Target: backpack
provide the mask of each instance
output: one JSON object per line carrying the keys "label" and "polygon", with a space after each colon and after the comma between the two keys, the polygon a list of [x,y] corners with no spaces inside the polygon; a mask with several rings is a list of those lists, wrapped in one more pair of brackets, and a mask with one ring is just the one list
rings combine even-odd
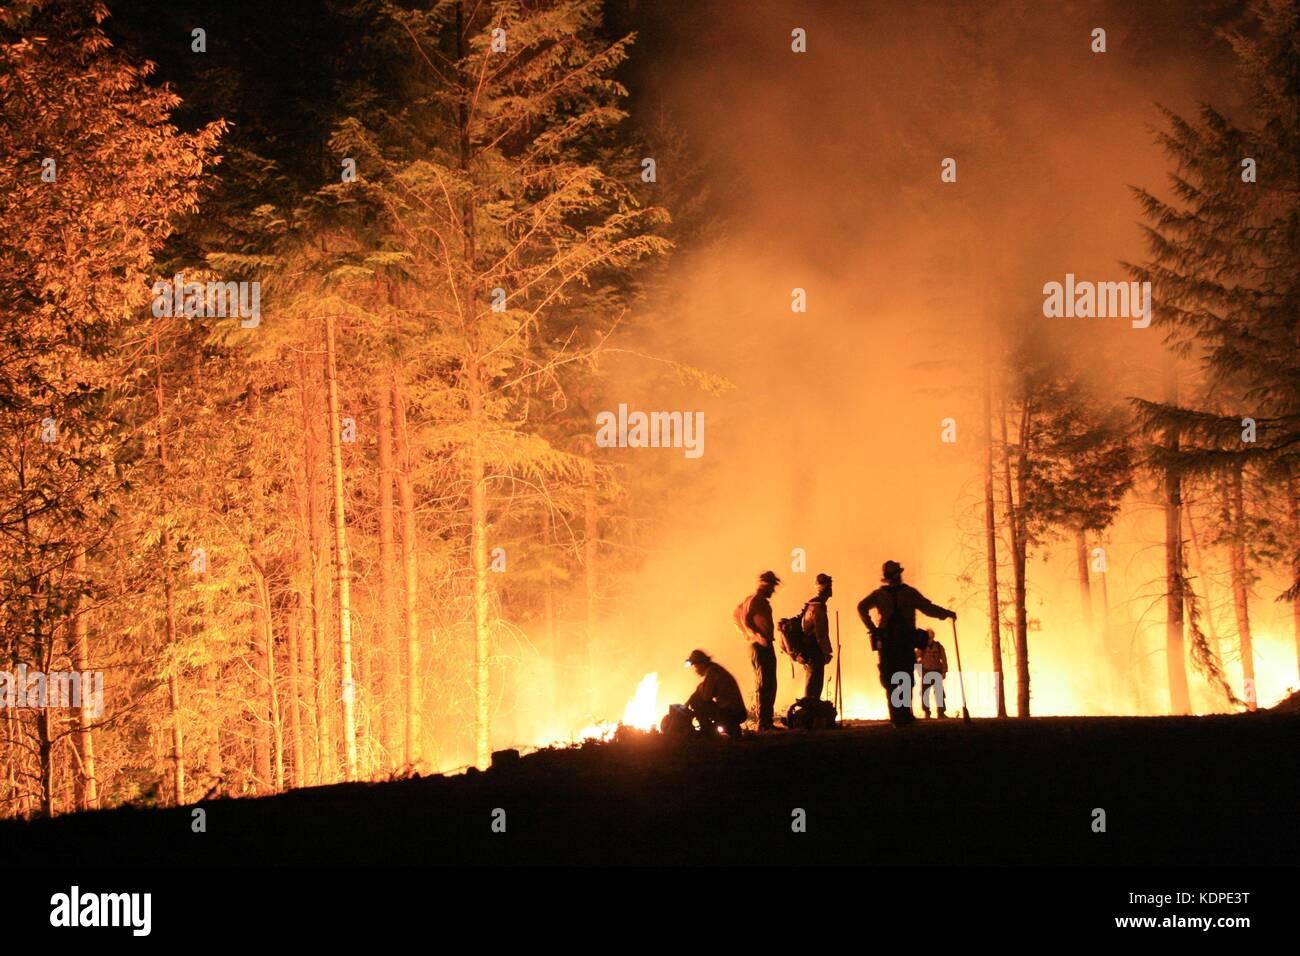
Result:
{"label": "backpack", "polygon": [[915,648],[923,647],[926,636],[922,630],[914,627],[911,633],[903,628],[903,616],[900,605],[900,596],[908,591],[908,586],[904,584],[898,585],[885,585],[881,590],[890,595],[891,605],[889,618],[885,620],[882,609],[882,623],[872,635],[872,650],[880,651],[882,642],[889,642],[886,646],[900,647],[905,644]]}
{"label": "backpack", "polygon": [[694,719],[690,711],[684,705],[672,704],[660,723],[660,730],[664,737],[672,739],[679,739],[692,736],[694,732]]}
{"label": "backpack", "polygon": [[832,701],[801,699],[791,705],[786,716],[786,726],[790,729],[817,730],[837,727],[837,710]]}
{"label": "backpack", "polygon": [[811,601],[806,603],[798,616],[781,619],[778,623],[778,630],[781,636],[781,642],[782,650],[795,661],[802,663],[809,654],[808,639],[803,629],[802,619]]}

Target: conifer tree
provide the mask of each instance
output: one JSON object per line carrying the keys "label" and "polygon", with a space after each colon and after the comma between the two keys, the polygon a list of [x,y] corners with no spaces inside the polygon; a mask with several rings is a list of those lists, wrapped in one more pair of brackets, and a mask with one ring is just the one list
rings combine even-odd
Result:
{"label": "conifer tree", "polygon": [[[1164,432],[1171,453],[1158,463],[1172,474],[1217,471],[1230,476],[1249,466],[1275,483],[1275,494],[1288,501],[1294,515],[1300,452],[1300,276],[1294,265],[1300,257],[1300,6],[1295,0],[1255,0],[1242,27],[1222,34],[1235,51],[1240,78],[1251,95],[1250,115],[1238,122],[1206,103],[1192,119],[1164,109],[1167,127],[1158,137],[1175,167],[1169,178],[1173,198],[1167,201],[1145,189],[1134,190],[1145,216],[1150,259],[1130,268],[1136,278],[1153,282],[1154,320],[1165,332],[1172,348],[1199,361],[1207,381],[1235,396],[1231,407],[1220,410],[1172,401],[1137,403],[1141,422],[1150,431]],[[1282,596],[1294,602],[1298,666],[1300,662],[1300,543],[1292,546],[1292,587]]]}

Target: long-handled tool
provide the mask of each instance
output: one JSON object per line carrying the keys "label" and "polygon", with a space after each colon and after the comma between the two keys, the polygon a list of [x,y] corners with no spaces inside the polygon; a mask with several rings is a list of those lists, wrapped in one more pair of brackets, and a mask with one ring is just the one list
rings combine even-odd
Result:
{"label": "long-handled tool", "polygon": [[842,659],[840,641],[839,613],[837,609],[836,614],[836,663],[834,704],[836,708],[836,712],[840,719],[843,719],[842,673],[841,667]]}
{"label": "long-handled tool", "polygon": [[951,621],[958,667],[959,684],[962,696],[962,714],[964,722],[968,722],[971,720],[967,705],[967,701],[964,689],[964,678],[961,665],[960,650],[955,621],[955,616]]}

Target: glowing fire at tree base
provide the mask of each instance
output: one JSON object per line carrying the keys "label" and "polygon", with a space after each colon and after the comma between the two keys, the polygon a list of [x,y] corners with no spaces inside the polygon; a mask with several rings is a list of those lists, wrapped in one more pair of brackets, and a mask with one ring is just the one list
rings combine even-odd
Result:
{"label": "glowing fire at tree base", "polygon": [[658,701],[658,674],[653,672],[646,675],[640,682],[634,694],[625,707],[622,720],[616,723],[608,721],[599,722],[585,726],[574,735],[574,740],[612,740],[620,726],[628,727],[644,731],[652,731],[658,728],[660,716]]}

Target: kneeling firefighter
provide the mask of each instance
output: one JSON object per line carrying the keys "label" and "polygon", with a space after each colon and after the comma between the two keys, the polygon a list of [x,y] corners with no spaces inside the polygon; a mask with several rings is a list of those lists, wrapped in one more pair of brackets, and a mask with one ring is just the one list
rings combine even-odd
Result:
{"label": "kneeling firefighter", "polygon": [[741,734],[741,724],[747,719],[748,713],[738,683],[730,673],[702,650],[697,649],[692,652],[686,662],[702,679],[685,706],[699,724],[702,734],[711,735],[719,726],[730,738],[737,739]]}

